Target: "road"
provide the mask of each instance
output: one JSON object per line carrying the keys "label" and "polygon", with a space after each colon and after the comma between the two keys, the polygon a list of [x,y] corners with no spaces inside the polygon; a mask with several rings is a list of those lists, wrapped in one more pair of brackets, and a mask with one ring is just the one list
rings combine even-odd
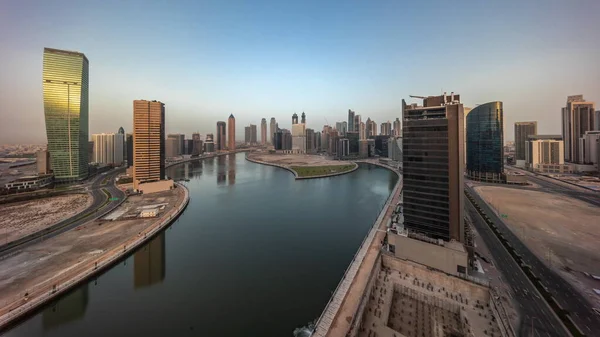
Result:
{"label": "road", "polygon": [[[486,214],[496,225],[504,237],[522,258],[524,263],[530,266],[534,274],[542,280],[542,284],[547,287],[550,293],[563,308],[569,312],[572,319],[583,332],[588,336],[598,336],[600,333],[600,318],[592,311],[592,306],[573,286],[543,263],[536,255],[529,250],[525,245],[508,227],[502,220],[482,199],[479,195],[472,190],[469,186],[465,185],[465,189],[471,194]],[[550,184],[549,188],[554,188],[557,190],[563,189],[566,191],[560,193],[570,193],[567,188],[560,186],[556,187],[546,181],[542,180],[544,184]],[[514,274],[509,271],[508,275]]]}
{"label": "road", "polygon": [[[124,170],[122,167],[97,176],[90,181],[80,186],[87,190],[91,194],[93,199],[92,204],[80,213],[56,223],[50,227],[33,234],[27,237],[21,242],[17,244],[11,243],[0,246],[0,259],[21,250],[30,245],[58,235],[96,218],[103,213],[116,208],[125,197],[125,193],[118,189],[113,181],[119,173],[120,175]],[[112,198],[118,198],[115,200],[106,200],[109,198],[103,190],[109,192]],[[102,183],[106,180],[106,184]]]}
{"label": "road", "polygon": [[523,272],[517,263],[512,257],[476,210],[469,200],[465,198],[466,211],[470,216],[474,226],[495,260],[495,265],[501,272],[505,281],[509,284],[512,289],[519,306],[521,317],[520,325],[516,330],[518,336],[528,336],[532,335],[532,328],[534,336],[570,336],[563,327],[558,317],[556,317],[534,286]]}

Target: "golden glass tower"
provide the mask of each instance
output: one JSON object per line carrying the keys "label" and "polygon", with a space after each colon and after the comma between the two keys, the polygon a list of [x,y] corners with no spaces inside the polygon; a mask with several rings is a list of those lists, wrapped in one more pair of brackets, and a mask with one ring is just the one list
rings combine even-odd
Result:
{"label": "golden glass tower", "polygon": [[48,146],[48,150],[55,179],[60,182],[65,182],[85,179],[88,175],[88,140],[89,136],[88,109],[88,85],[89,65],[88,60],[84,54],[77,52],[67,51],[48,48],[44,48],[43,65],[43,87],[44,109]]}

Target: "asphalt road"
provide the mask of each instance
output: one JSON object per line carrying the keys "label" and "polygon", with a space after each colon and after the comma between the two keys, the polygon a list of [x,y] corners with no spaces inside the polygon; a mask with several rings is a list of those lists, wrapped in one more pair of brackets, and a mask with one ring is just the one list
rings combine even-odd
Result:
{"label": "asphalt road", "polygon": [[[54,225],[50,229],[39,231],[28,240],[17,245],[11,245],[11,244],[0,246],[0,259],[19,251],[28,246],[63,233],[87,222],[95,219],[103,213],[116,208],[125,197],[125,193],[118,189],[115,184],[114,180],[118,174],[122,173],[125,169],[116,169],[110,171],[103,175],[101,174],[95,177],[89,182],[83,184],[82,187],[89,191],[93,198],[92,204],[83,211]],[[118,200],[107,201],[108,197],[103,191],[103,189],[109,192],[113,198],[118,198]],[[102,183],[108,178],[106,184]],[[82,218],[82,214],[88,214]]]}
{"label": "asphalt road", "polygon": [[[542,284],[547,287],[550,293],[563,308],[568,311],[572,319],[582,331],[588,336],[600,336],[600,317],[593,312],[591,304],[569,283],[543,263],[535,254],[533,254],[484,201],[472,189],[465,185],[465,189],[470,193],[479,204],[484,211],[496,225],[504,237],[522,258],[524,263],[528,264],[535,275],[542,280]],[[552,184],[545,181],[542,183]]]}
{"label": "asphalt road", "polygon": [[563,327],[558,317],[556,317],[534,286],[523,272],[517,263],[512,257],[476,210],[469,200],[465,198],[466,211],[469,214],[478,233],[488,248],[494,259],[496,268],[500,270],[503,276],[504,281],[509,284],[512,289],[519,306],[521,317],[520,325],[516,331],[518,336],[570,336]]}

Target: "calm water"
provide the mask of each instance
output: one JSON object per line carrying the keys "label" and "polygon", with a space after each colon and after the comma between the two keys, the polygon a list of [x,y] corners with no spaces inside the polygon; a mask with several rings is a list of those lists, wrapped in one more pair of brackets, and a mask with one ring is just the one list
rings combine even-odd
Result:
{"label": "calm water", "polygon": [[241,154],[180,165],[166,170],[169,177],[191,179],[187,183],[191,196],[190,204],[177,222],[134,254],[102,275],[57,301],[10,331],[5,336],[228,336],[292,336],[293,329],[318,317],[359,245],[397,181],[397,176],[388,170],[364,164],[353,173],[332,178],[298,181],[286,170],[247,162]]}

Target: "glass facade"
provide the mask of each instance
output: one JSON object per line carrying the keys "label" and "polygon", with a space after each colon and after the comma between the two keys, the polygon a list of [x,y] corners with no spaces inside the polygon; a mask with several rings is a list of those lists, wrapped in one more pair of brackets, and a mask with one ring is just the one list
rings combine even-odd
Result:
{"label": "glass facade", "polygon": [[468,114],[466,123],[467,143],[467,173],[470,178],[486,181],[497,182],[501,182],[504,169],[503,152],[503,106],[502,102],[490,102],[476,107]]}
{"label": "glass facade", "polygon": [[88,116],[88,72],[89,66],[87,58],[81,53],[45,48],[43,59],[43,86],[44,108],[47,137],[52,168],[56,181],[63,182],[74,181],[84,179],[88,176],[88,141],[89,137]]}

